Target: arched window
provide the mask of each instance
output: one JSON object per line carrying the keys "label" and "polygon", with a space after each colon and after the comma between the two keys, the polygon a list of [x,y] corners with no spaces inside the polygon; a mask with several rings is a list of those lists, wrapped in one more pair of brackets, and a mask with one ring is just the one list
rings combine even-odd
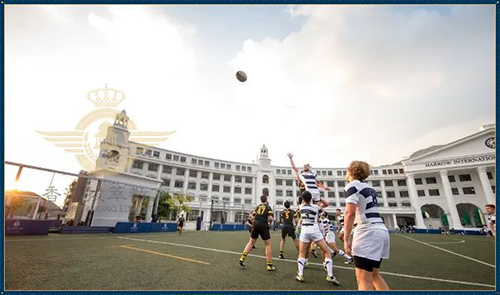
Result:
{"label": "arched window", "polygon": [[269,179],[268,175],[264,175],[263,178],[263,182],[264,184],[268,184],[269,183]]}

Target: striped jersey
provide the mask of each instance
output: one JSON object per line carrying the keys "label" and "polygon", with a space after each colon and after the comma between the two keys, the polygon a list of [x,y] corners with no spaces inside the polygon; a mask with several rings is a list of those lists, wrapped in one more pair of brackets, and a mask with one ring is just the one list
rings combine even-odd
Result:
{"label": "striped jersey", "polygon": [[351,182],[345,187],[346,195],[346,202],[358,205],[357,206],[356,215],[357,225],[359,229],[370,228],[382,228],[386,229],[385,225],[379,213],[377,198],[377,192],[367,183],[356,180]]}
{"label": "striped jersey", "polygon": [[308,171],[300,170],[300,174],[299,176],[302,181],[303,182],[304,182],[308,191],[317,191],[319,190],[317,184],[317,174],[314,172],[310,170]]}
{"label": "striped jersey", "polygon": [[496,220],[496,215],[492,214],[489,214],[487,218],[489,222],[493,224],[493,225],[497,225],[495,224]]}
{"label": "striped jersey", "polygon": [[319,213],[321,209],[319,206],[312,204],[303,204],[299,206],[299,208],[300,216],[302,221],[301,226],[304,227],[319,227],[318,220],[319,222]]}
{"label": "striped jersey", "polygon": [[338,217],[339,226],[341,227],[344,226],[344,214],[341,213]]}
{"label": "striped jersey", "polygon": [[322,224],[321,230],[325,237],[327,235],[329,231],[332,231],[333,233],[333,225],[329,219],[328,218],[324,218],[320,220],[321,226]]}

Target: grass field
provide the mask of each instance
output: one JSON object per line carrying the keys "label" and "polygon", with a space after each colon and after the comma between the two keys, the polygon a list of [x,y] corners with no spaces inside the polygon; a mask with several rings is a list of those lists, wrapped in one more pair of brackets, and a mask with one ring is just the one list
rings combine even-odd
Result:
{"label": "grass field", "polygon": [[[262,241],[258,241],[256,247],[248,257],[245,270],[239,267],[238,259],[250,235],[246,232],[185,232],[181,237],[176,233],[63,235],[7,237],[5,241],[6,290],[352,290],[357,288],[353,265],[344,265],[342,257],[334,257],[335,275],[343,286],[335,287],[325,281],[326,274],[320,264],[320,259],[309,258],[310,267],[305,270],[305,283],[295,282],[297,253],[290,240],[286,241],[285,260],[273,259],[278,271],[268,273],[265,269],[264,246]],[[493,290],[495,283],[495,242],[493,238],[481,236],[446,236],[426,234],[391,234],[391,258],[382,263],[383,276],[393,290]],[[279,250],[280,233],[272,231],[273,256],[277,257]]]}

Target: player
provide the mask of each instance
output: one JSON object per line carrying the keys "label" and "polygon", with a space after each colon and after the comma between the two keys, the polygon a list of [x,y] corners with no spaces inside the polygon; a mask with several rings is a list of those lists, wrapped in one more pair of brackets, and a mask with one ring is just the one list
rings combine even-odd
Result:
{"label": "player", "polygon": [[[255,212],[253,209],[250,213],[246,223],[244,224],[248,226],[248,230],[251,235],[251,229],[253,222],[253,220],[255,216]],[[254,244],[252,247],[252,249],[257,249]]]}
{"label": "player", "polygon": [[346,260],[345,264],[351,264],[353,263],[353,259],[346,253],[338,248],[336,244],[336,240],[335,233],[333,229],[333,225],[328,218],[328,214],[325,210],[322,215],[322,219],[320,220],[322,227],[322,231],[325,237],[325,239],[327,243],[330,248],[332,256],[333,257],[338,254],[345,258]]}
{"label": "player", "polygon": [[251,231],[251,236],[249,241],[247,244],[239,261],[240,266],[243,267],[245,266],[245,261],[248,254],[251,250],[259,236],[260,235],[265,244],[265,249],[267,261],[266,269],[269,271],[273,271],[277,269],[273,266],[272,257],[272,253],[270,236],[269,229],[269,221],[273,221],[273,217],[274,213],[267,203],[267,196],[263,195],[260,198],[261,202],[262,203],[255,208],[255,215]]}
{"label": "player", "polygon": [[286,240],[286,236],[291,237],[298,251],[299,249],[299,244],[295,232],[294,220],[297,218],[298,214],[294,210],[290,209],[290,203],[287,201],[285,201],[284,206],[286,209],[281,213],[282,225],[282,239],[280,243],[280,250],[279,259],[285,259],[283,252],[284,247]]}
{"label": "player", "polygon": [[344,216],[340,208],[337,208],[336,210],[336,214],[339,227],[338,226],[339,238],[343,243],[344,241]]}
{"label": "player", "polygon": [[183,215],[182,214],[178,220],[177,226],[177,230],[178,230],[180,236],[182,234],[182,230],[184,225],[185,220]]}
{"label": "player", "polygon": [[307,260],[306,255],[309,248],[309,244],[312,242],[316,242],[320,249],[325,252],[324,266],[327,270],[328,274],[326,280],[338,286],[340,284],[334,276],[333,273],[333,264],[328,247],[320,230],[318,222],[320,208],[318,205],[312,204],[312,195],[309,191],[305,191],[302,196],[303,198],[303,203],[299,206],[302,223],[302,230],[300,238],[299,248],[298,269],[298,273],[296,277],[296,281],[303,282],[305,277],[303,276],[304,270]]}
{"label": "player", "polygon": [[[370,176],[370,167],[366,162],[358,161],[354,161],[347,167],[347,179],[349,183],[345,188],[346,192],[346,205],[344,230],[346,238],[344,244],[345,250],[348,254],[352,253],[354,260],[356,276],[359,290],[389,290],[389,287],[380,274],[379,269],[383,259],[389,259],[390,240],[388,231],[378,211],[377,193],[368,183],[364,182]],[[356,231],[354,232],[353,241],[349,239],[352,231],[355,218],[358,219]]]}
{"label": "player", "polygon": [[293,169],[302,182],[305,184],[307,191],[311,192],[312,196],[313,203],[319,202],[323,203],[324,207],[328,207],[329,204],[326,198],[322,197],[318,187],[320,187],[326,190],[331,190],[317,179],[317,175],[311,169],[310,164],[305,164],[303,170],[299,171],[295,165],[293,161],[293,154],[289,153],[288,152],[288,156]]}
{"label": "player", "polygon": [[488,213],[488,218],[487,216],[488,222],[488,229],[494,237],[495,235],[496,237],[496,219],[495,208],[496,208],[494,204],[487,204],[485,207],[486,212]]}

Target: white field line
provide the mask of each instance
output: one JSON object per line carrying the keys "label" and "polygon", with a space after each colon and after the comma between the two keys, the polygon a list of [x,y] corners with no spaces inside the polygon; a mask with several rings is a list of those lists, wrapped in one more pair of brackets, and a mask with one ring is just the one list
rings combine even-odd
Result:
{"label": "white field line", "polygon": [[467,241],[460,239],[458,239],[454,242],[428,242],[426,243],[433,244],[459,244],[464,243]]}
{"label": "white field line", "polygon": [[495,265],[490,264],[483,261],[472,258],[455,252],[427,243],[413,238],[408,237],[403,235],[397,234],[397,235],[407,239],[413,240],[414,241],[425,245],[442,251],[461,257],[469,260],[473,261],[495,268]]}
{"label": "white field line", "polygon": [[[121,239],[143,242],[176,246],[187,248],[191,248],[204,250],[223,253],[232,254],[240,256],[242,253],[232,251],[210,248],[191,245],[174,243],[134,238],[126,237],[118,237]],[[486,287],[495,288],[495,286],[493,285],[463,281],[459,281],[443,279],[427,277],[408,275],[403,274],[380,271],[381,275],[382,274],[401,277],[442,282],[458,284],[479,286]],[[353,267],[335,266],[335,269],[345,269],[353,271],[354,269]],[[288,262],[297,263],[297,260],[285,259],[274,260],[281,262],[281,261]],[[266,257],[261,255],[249,254],[248,256],[256,257],[266,259]],[[311,262],[308,264],[322,266],[322,263],[313,263]]]}
{"label": "white field line", "polygon": [[104,239],[116,239],[116,237],[110,236],[108,237],[98,237],[78,238],[62,238],[64,239],[59,238],[59,239],[50,238],[42,239],[44,238],[36,239],[6,239],[3,241],[8,242],[15,242],[34,241],[40,242],[43,241],[62,241],[81,240],[85,240]]}

